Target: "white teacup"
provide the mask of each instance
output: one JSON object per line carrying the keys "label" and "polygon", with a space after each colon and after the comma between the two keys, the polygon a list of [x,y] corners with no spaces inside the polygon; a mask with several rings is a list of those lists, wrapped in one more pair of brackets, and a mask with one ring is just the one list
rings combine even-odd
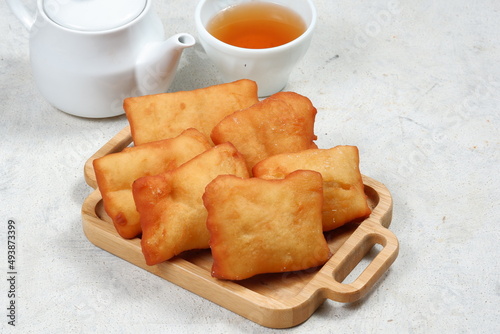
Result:
{"label": "white teacup", "polygon": [[309,47],[316,22],[316,10],[311,0],[257,0],[265,2],[270,2],[287,7],[301,16],[307,27],[305,32],[297,38],[289,43],[274,47],[261,49],[253,49],[238,47],[225,43],[211,35],[207,30],[207,25],[217,13],[231,6],[256,0],[201,0],[196,9],[195,18],[196,26],[200,42],[209,57],[220,71],[225,82],[230,82],[242,79],[249,79],[258,83],[258,96],[263,97],[268,96],[282,90],[286,85],[293,68],[305,54]]}

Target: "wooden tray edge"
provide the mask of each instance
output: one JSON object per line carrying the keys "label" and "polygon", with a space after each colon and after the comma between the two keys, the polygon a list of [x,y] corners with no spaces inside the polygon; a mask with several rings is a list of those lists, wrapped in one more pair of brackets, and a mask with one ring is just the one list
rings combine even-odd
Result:
{"label": "wooden tray edge", "polygon": [[153,266],[148,266],[143,258],[139,239],[122,239],[112,228],[103,228],[101,221],[93,209],[101,199],[100,190],[95,190],[85,201],[82,210],[83,221],[82,225],[84,233],[88,240],[96,246],[172,283],[198,295],[263,326],[273,328],[288,328],[299,324],[307,320],[321,302],[309,310],[302,311],[297,315],[297,310],[275,300],[270,300],[232,281],[223,281],[212,277],[205,271],[190,262],[178,257]]}
{"label": "wooden tray edge", "polygon": [[[93,244],[137,266],[263,326],[273,328],[289,328],[306,321],[326,298],[342,302],[352,302],[365,296],[397,257],[398,248],[397,239],[385,226],[389,226],[392,215],[392,198],[383,184],[367,176],[363,176],[364,184],[378,195],[378,204],[373,210],[372,215],[360,224],[357,229],[303,290],[301,293],[287,301],[271,300],[234,282],[218,280],[212,277],[204,270],[179,257],[154,266],[149,266],[145,263],[138,239],[128,240],[121,238],[110,223],[103,230],[103,225],[95,210],[101,196],[99,190],[95,190],[85,201],[82,207],[83,229],[86,236]],[[374,243],[384,244],[384,248],[356,281],[350,284],[341,283],[344,279],[366,254]],[[388,244],[391,248],[384,253]]]}

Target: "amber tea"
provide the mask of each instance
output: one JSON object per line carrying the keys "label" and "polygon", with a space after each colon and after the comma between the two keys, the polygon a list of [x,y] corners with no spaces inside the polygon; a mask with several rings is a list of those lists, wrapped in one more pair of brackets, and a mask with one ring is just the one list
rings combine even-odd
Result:
{"label": "amber tea", "polygon": [[229,7],[213,17],[207,26],[208,32],[218,39],[228,44],[242,48],[259,49],[270,48],[282,45],[292,41],[301,35],[306,31],[306,25],[302,18],[294,11],[278,4],[263,2],[250,2]]}

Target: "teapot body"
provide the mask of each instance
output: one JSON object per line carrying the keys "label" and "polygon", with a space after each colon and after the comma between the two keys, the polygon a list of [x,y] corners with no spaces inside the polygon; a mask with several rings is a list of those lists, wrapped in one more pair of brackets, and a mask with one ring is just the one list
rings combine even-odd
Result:
{"label": "teapot body", "polygon": [[127,24],[114,29],[99,31],[83,31],[65,28],[52,21],[44,12],[39,0],[36,18],[30,30],[30,58],[34,80],[42,95],[55,107],[67,113],[82,117],[99,118],[116,116],[124,113],[122,103],[125,97],[139,95],[135,71],[136,59],[146,44],[164,40],[163,25],[155,13],[150,10],[150,0],[141,14]]}

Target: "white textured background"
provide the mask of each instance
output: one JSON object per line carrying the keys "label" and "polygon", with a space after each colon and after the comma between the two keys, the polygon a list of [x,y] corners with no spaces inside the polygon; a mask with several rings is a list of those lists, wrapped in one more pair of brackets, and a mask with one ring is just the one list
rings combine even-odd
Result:
{"label": "white textured background", "polygon": [[[362,172],[384,183],[394,197],[394,213],[391,229],[400,239],[400,256],[370,294],[359,302],[345,305],[327,300],[307,322],[286,332],[333,333],[500,333],[499,226],[500,208],[500,115],[500,1],[422,0],[418,1],[378,0],[345,1],[315,0],[319,15],[317,29],[309,52],[293,73],[287,88],[309,97],[318,109],[316,132],[319,146],[325,148],[340,144],[356,145],[360,148]],[[83,200],[92,191],[83,180],[83,163],[99,148],[128,123],[124,116],[103,120],[90,120],[73,117],[54,109],[43,100],[33,83],[29,67],[28,34],[8,9],[4,1],[0,3],[0,237],[0,333],[15,332],[7,324],[7,292],[6,225],[9,218],[18,224],[17,333],[250,333],[273,332],[142,270],[92,245],[82,233],[80,211]],[[200,46],[185,50],[172,91],[198,88],[221,82]],[[189,32],[196,36],[193,19],[196,0],[156,1],[156,6],[169,34]]]}

